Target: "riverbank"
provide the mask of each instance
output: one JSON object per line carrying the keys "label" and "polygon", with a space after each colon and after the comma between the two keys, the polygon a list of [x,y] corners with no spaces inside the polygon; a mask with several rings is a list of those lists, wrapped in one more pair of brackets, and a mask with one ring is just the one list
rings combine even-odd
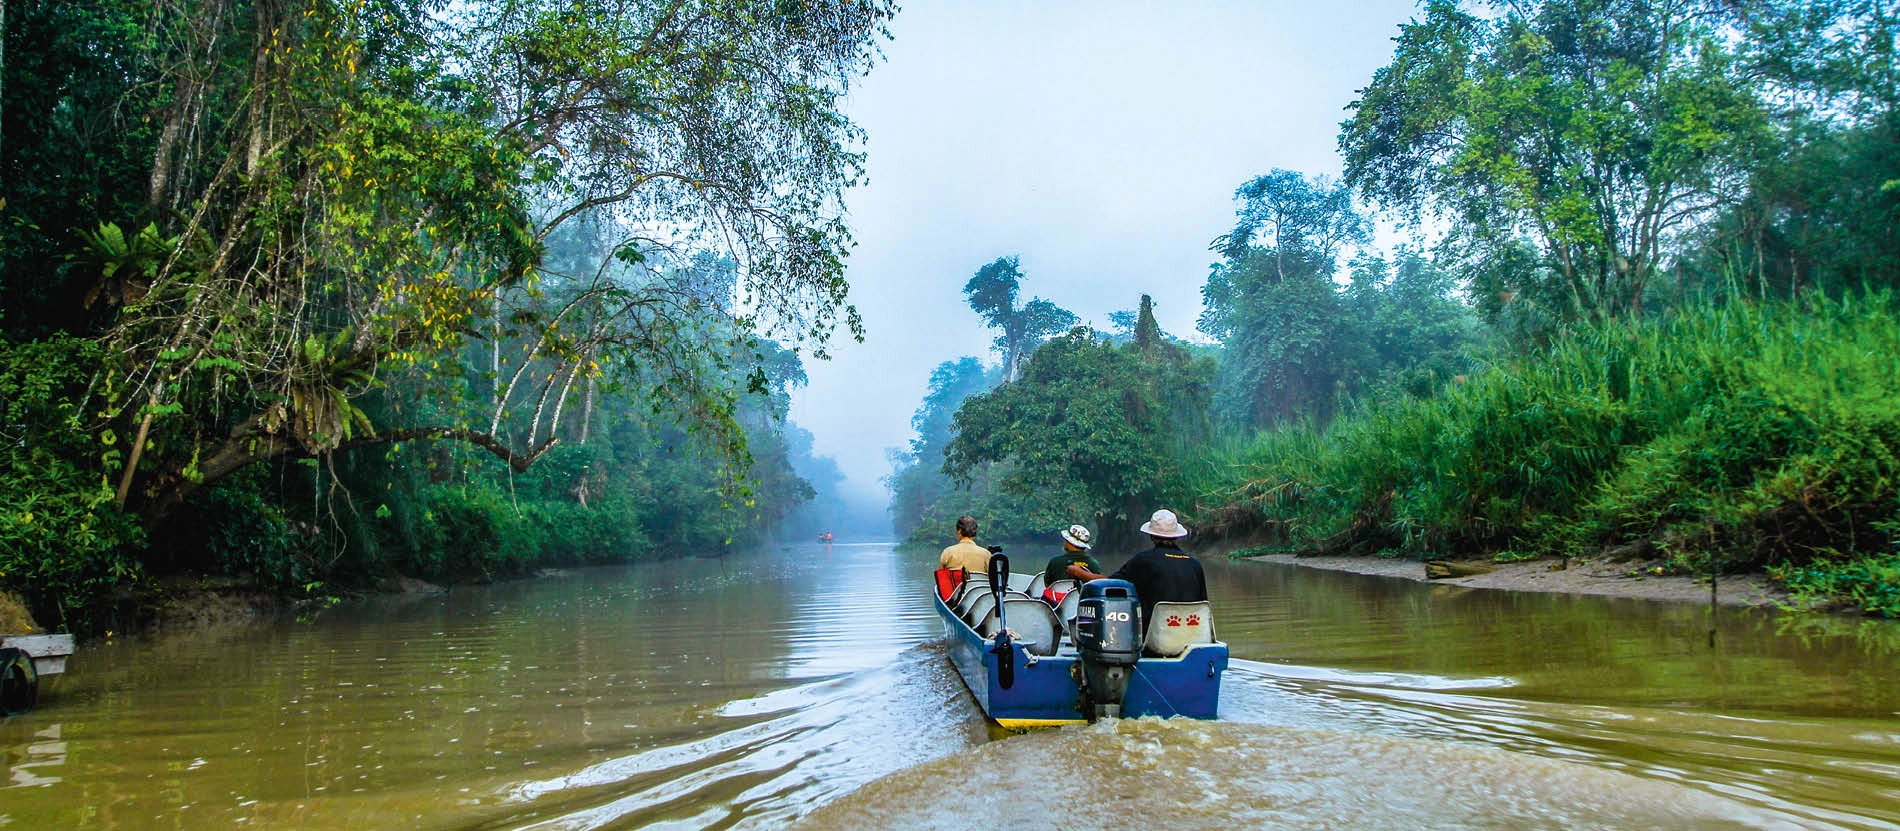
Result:
{"label": "riverbank", "polygon": [[[1233,444],[1210,443],[1175,501],[1198,506],[1191,523],[1205,535],[1268,540],[1279,549],[1349,557],[1390,551],[1482,561],[1534,553],[1584,560],[1585,577],[1544,575],[1536,564],[1468,582],[1526,589],[1707,600],[1706,586],[1652,585],[1654,568],[1681,574],[1774,572],[1778,585],[1821,606],[1900,620],[1900,511],[1893,497],[1893,472],[1900,469],[1900,418],[1888,403],[1900,397],[1900,375],[1884,357],[1900,353],[1900,299],[1882,295],[1780,304],[1694,304],[1657,319],[1620,320],[1585,326],[1422,395],[1393,394],[1357,402],[1326,423],[1292,420]],[[1601,562],[1623,551],[1640,562]]]}
{"label": "riverbank", "polygon": [[[1711,598],[1707,578],[1654,573],[1647,564],[1634,561],[1542,559],[1509,563],[1483,562],[1467,564],[1493,569],[1483,574],[1437,579],[1428,578],[1424,561],[1368,556],[1296,556],[1288,553],[1243,557],[1243,559],[1472,588],[1557,593],[1707,604]],[[1760,574],[1724,575],[1717,583],[1716,602],[1720,605],[1758,607],[1794,606],[1789,594]]]}

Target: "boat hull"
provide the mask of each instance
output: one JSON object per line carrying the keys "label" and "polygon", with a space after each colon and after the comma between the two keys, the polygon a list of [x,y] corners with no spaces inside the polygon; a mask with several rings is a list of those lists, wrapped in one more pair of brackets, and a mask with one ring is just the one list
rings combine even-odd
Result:
{"label": "boat hull", "polygon": [[[1079,707],[1079,657],[1067,645],[1053,656],[1035,656],[1015,642],[1010,646],[1015,667],[1012,686],[1004,690],[998,680],[998,660],[993,644],[970,627],[933,592],[931,598],[946,629],[950,658],[986,715],[1003,728],[1022,729],[1085,722]],[[1123,717],[1153,716],[1210,719],[1217,718],[1220,680],[1228,664],[1228,650],[1224,643],[1195,644],[1177,658],[1142,658],[1135,666],[1120,710]]]}

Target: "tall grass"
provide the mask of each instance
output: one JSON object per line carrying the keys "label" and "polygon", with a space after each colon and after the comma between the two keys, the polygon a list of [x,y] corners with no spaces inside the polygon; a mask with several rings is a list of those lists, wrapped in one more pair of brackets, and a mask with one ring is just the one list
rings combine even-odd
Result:
{"label": "tall grass", "polygon": [[[1229,530],[1269,529],[1307,551],[1392,550],[1416,556],[1515,553],[1588,555],[1627,545],[1669,560],[1679,569],[1731,571],[1772,566],[1830,567],[1894,553],[1900,508],[1900,302],[1883,294],[1790,304],[1735,303],[1684,309],[1666,321],[1611,322],[1579,331],[1534,354],[1496,364],[1428,397],[1362,401],[1323,431],[1305,423],[1262,434],[1243,445],[1212,446],[1188,485]],[[1890,576],[1891,570],[1861,568],[1859,573]]]}

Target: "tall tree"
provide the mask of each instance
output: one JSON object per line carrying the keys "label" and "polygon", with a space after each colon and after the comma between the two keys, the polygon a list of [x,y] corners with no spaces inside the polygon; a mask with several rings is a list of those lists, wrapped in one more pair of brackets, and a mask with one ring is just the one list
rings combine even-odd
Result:
{"label": "tall tree", "polygon": [[1235,259],[1254,245],[1255,237],[1265,237],[1261,245],[1273,252],[1276,275],[1283,280],[1298,272],[1333,271],[1338,254],[1347,244],[1363,244],[1371,238],[1369,224],[1353,205],[1351,189],[1323,175],[1310,180],[1299,172],[1277,168],[1242,185],[1234,195],[1242,204],[1235,229],[1213,241],[1212,249]]}
{"label": "tall tree", "polygon": [[900,538],[907,537],[933,514],[933,507],[951,488],[951,484],[941,471],[944,450],[952,438],[951,428],[955,414],[966,399],[994,387],[1000,380],[1000,370],[988,368],[975,356],[941,363],[932,371],[925,395],[911,419],[911,425],[916,434],[905,450],[891,450],[894,471],[886,481],[892,495],[890,509],[894,529]]}
{"label": "tall tree", "polygon": [[[1758,78],[1745,72],[1717,4],[1680,0],[1548,0],[1510,4],[1494,19],[1468,13],[1456,0],[1432,0],[1422,18],[1402,27],[1393,57],[1353,103],[1339,139],[1348,182],[1379,204],[1451,221],[1450,246],[1472,265],[1478,294],[1543,303],[1562,318],[1599,318],[1640,312],[1651,281],[1675,257],[1677,237],[1743,196],[1751,164],[1770,128]],[[1534,241],[1536,262],[1521,263],[1522,240]]]}
{"label": "tall tree", "polygon": [[1740,37],[1736,47],[1751,75],[1766,79],[1770,106],[1784,137],[1751,173],[1748,199],[1705,228],[1679,274],[1684,291],[1743,292],[1769,298],[1787,298],[1809,290],[1835,292],[1900,285],[1900,106],[1900,17],[1890,3],[1873,0],[1805,0],[1798,2],[1724,4]]}
{"label": "tall tree", "polygon": [[[179,0],[161,5],[126,49],[155,43],[147,83],[160,91],[142,214],[123,231],[109,224],[86,238],[97,281],[88,298],[112,309],[101,435],[125,440],[118,498],[155,521],[200,487],[260,461],[409,439],[462,439],[524,468],[554,444],[568,398],[604,371],[656,379],[656,398],[733,425],[733,399],[712,383],[693,330],[705,312],[727,310],[735,343],[756,331],[817,344],[841,322],[857,334],[857,313],[845,304],[843,192],[862,172],[861,133],[837,107],[850,82],[869,67],[893,5],[886,0],[786,4],[767,0],[528,0],[336,2],[332,0]],[[491,352],[492,398],[435,423],[372,424],[359,401],[397,377],[463,372],[455,357],[476,338],[512,347],[512,355]],[[743,302],[711,303],[663,278],[667,267],[711,247],[734,261]],[[552,272],[544,260],[547,238],[572,220],[591,215],[618,236],[589,270]]]}
{"label": "tall tree", "polygon": [[1213,367],[1210,359],[1193,357],[1185,349],[1161,339],[1150,311],[1137,326],[1137,343],[1115,345],[1090,330],[1078,328],[1045,344],[1026,362],[1021,379],[967,400],[955,415],[954,436],[945,451],[944,472],[966,481],[987,465],[1005,465],[1003,487],[1072,516],[1094,514],[1104,530],[1130,527],[1126,520],[1153,509],[1153,498],[1176,471],[1175,460],[1208,434],[1207,413]]}
{"label": "tall tree", "polygon": [[1323,179],[1309,180],[1301,173],[1277,169],[1242,186],[1235,194],[1241,205],[1235,230],[1215,239],[1210,247],[1226,256],[1214,266],[1203,289],[1204,311],[1197,324],[1201,331],[1224,342],[1226,356],[1220,365],[1216,411],[1249,428],[1305,413],[1328,413],[1347,372],[1342,349],[1349,324],[1332,281],[1342,247],[1367,240],[1367,222],[1353,207],[1348,189]]}
{"label": "tall tree", "polygon": [[972,308],[993,328],[1001,330],[994,343],[1003,360],[1003,381],[1016,379],[1022,360],[1045,338],[1075,326],[1079,321],[1075,315],[1042,298],[1035,298],[1018,307],[1017,298],[1023,277],[1017,256],[1002,257],[979,269],[965,285],[964,291]]}

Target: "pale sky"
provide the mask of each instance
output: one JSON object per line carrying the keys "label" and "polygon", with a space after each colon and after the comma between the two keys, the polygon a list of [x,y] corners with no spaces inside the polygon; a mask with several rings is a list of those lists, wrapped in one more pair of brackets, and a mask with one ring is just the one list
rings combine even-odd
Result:
{"label": "pale sky", "polygon": [[866,342],[835,344],[830,362],[806,361],[810,385],[794,393],[791,418],[815,435],[815,452],[837,459],[850,497],[886,501],[879,478],[890,473],[884,450],[909,443],[909,422],[936,364],[970,354],[994,363],[990,332],[965,303],[961,286],[978,268],[1000,256],[1019,255],[1025,276],[1023,300],[1043,296],[1102,329],[1112,311],[1133,308],[1143,292],[1153,295],[1162,328],[1191,337],[1212,255],[1207,243],[1233,226],[1236,187],[1275,167],[1338,176],[1336,136],[1347,105],[1389,59],[1398,25],[1417,15],[1413,0],[1333,2],[911,2],[897,15],[883,62],[854,91],[845,109],[869,134],[868,184],[849,195],[850,221],[858,242],[847,264],[852,300],[865,317]]}

